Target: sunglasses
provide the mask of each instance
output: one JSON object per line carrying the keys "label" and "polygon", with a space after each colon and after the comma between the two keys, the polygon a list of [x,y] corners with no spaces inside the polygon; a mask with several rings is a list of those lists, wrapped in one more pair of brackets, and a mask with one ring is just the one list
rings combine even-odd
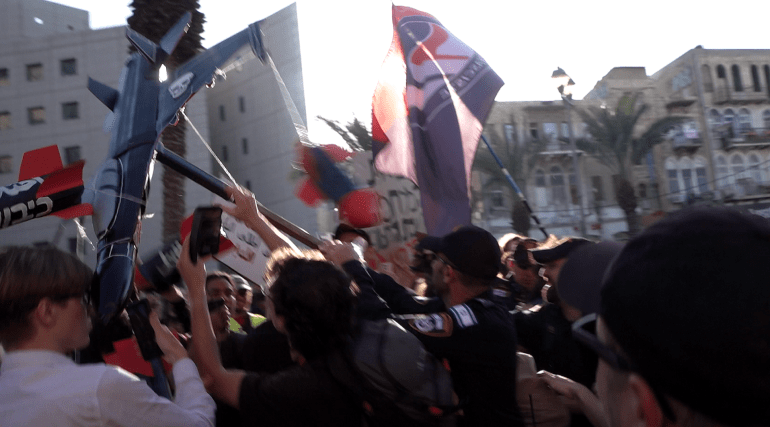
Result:
{"label": "sunglasses", "polygon": [[[574,322],[572,328],[572,334],[574,339],[587,347],[613,368],[617,370],[636,373],[642,375],[641,371],[637,365],[604,344],[599,340],[595,333],[591,332],[596,330],[596,323],[598,316],[595,312],[581,318]],[[668,401],[659,388],[648,381],[653,392],[664,415],[673,422],[676,422],[676,417]]]}

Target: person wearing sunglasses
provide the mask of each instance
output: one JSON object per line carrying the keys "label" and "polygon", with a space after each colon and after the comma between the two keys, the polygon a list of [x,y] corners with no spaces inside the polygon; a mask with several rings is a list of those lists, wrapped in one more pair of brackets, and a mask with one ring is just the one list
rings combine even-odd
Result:
{"label": "person wearing sunglasses", "polygon": [[770,426],[770,325],[770,225],[765,217],[721,207],[699,207],[677,212],[653,225],[627,244],[604,275],[599,312],[588,315],[574,323],[574,337],[599,355],[596,384],[597,397],[611,426]]}
{"label": "person wearing sunglasses", "polygon": [[8,247],[0,249],[0,343],[7,353],[0,368],[0,426],[214,426],[214,402],[206,392],[196,367],[179,341],[159,321],[154,313],[149,318],[156,335],[156,342],[173,368],[176,398],[173,402],[157,395],[144,381],[120,368],[99,363],[78,365],[68,356],[89,345],[91,322],[89,315],[91,308],[87,292],[93,280],[93,272],[73,255],[52,247]]}
{"label": "person wearing sunglasses", "polygon": [[425,299],[417,297],[385,275],[370,272],[350,245],[342,242],[328,242],[320,248],[328,260],[343,267],[362,290],[374,290],[388,305],[396,321],[418,338],[433,355],[448,362],[453,382],[463,413],[458,426],[514,426],[523,425],[516,401],[516,381],[517,339],[513,319],[505,308],[493,300],[492,284],[500,271],[501,253],[497,240],[486,230],[472,225],[461,227],[443,237],[427,236],[420,241],[419,246],[434,255],[430,259],[430,274],[438,297]]}

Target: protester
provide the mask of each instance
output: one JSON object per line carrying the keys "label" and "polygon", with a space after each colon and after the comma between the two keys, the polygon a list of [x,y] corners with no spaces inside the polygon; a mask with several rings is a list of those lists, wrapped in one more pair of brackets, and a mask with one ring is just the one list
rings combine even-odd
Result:
{"label": "protester", "polygon": [[335,242],[326,243],[321,249],[335,264],[343,266],[361,288],[373,288],[395,313],[411,315],[395,318],[401,325],[419,338],[429,352],[448,362],[454,386],[462,407],[461,425],[486,426],[511,426],[522,425],[516,403],[516,335],[512,319],[505,309],[492,301],[491,283],[500,270],[500,248],[492,235],[483,229],[473,226],[465,226],[443,237],[425,237],[420,243],[421,247],[434,253],[435,257],[431,264],[433,283],[440,298],[416,300],[412,294],[385,275],[379,275],[367,269],[350,244]]}
{"label": "protester", "polygon": [[519,241],[514,247],[513,252],[508,252],[505,258],[510,274],[509,279],[516,283],[517,287],[517,293],[516,298],[517,304],[515,308],[519,312],[533,307],[543,303],[543,299],[541,295],[541,291],[545,283],[544,279],[538,274],[542,266],[534,261],[530,250],[535,248],[540,244],[535,239],[525,238]]}
{"label": "protester", "polygon": [[275,282],[271,285],[267,306],[269,315],[278,330],[285,334],[301,365],[276,374],[262,374],[225,370],[217,354],[215,337],[211,329],[205,294],[205,268],[201,259],[196,265],[189,259],[189,239],[184,243],[177,267],[189,289],[192,314],[193,346],[198,356],[198,363],[213,396],[240,410],[243,423],[248,425],[295,426],[325,425],[344,426],[360,426],[362,422],[361,401],[338,384],[326,366],[326,358],[344,347],[351,332],[355,300],[350,279],[341,271],[328,262],[296,258],[288,259],[279,265]]}
{"label": "protester", "polygon": [[770,407],[766,403],[770,390],[770,288],[766,282],[770,274],[770,226],[767,219],[727,208],[701,207],[674,213],[654,224],[627,244],[606,272],[595,336],[582,328],[597,317],[590,315],[576,323],[575,336],[600,356],[596,379],[596,389],[610,426],[770,426]]}
{"label": "protester", "polygon": [[248,333],[260,324],[265,321],[265,317],[250,312],[254,294],[251,285],[241,276],[233,274],[230,276],[235,288],[235,293],[236,303],[234,311],[232,315],[233,320],[240,326],[243,332]]}
{"label": "protester", "polygon": [[172,364],[176,395],[176,402],[160,397],[137,377],[119,368],[99,363],[78,366],[67,355],[88,345],[90,327],[88,291],[93,279],[93,272],[74,256],[53,248],[8,247],[0,250],[0,342],[7,352],[0,368],[0,426],[98,426],[109,425],[132,426],[212,426],[214,422],[214,403],[204,388],[195,366],[180,343],[154,314],[150,318],[157,342],[168,362]]}

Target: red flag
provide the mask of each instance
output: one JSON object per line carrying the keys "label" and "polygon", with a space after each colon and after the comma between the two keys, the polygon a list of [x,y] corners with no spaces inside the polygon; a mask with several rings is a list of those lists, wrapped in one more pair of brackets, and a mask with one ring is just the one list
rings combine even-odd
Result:
{"label": "red flag", "polygon": [[438,236],[446,234],[457,226],[470,224],[470,175],[475,152],[482,129],[497,93],[503,83],[481,56],[454,36],[431,15],[408,7],[393,6],[394,31],[392,44],[383,64],[381,76],[374,94],[372,133],[374,141],[375,167],[384,173],[407,177],[416,183],[420,188],[423,213],[428,234]]}

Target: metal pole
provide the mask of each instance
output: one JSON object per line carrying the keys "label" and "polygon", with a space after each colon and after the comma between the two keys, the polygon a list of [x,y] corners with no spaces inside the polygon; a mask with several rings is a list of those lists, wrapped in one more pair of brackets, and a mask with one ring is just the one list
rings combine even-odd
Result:
{"label": "metal pole", "polygon": [[568,125],[568,132],[572,158],[573,162],[573,168],[576,180],[578,196],[577,198],[579,208],[580,222],[580,233],[582,237],[586,237],[586,225],[583,206],[583,192],[582,179],[578,167],[577,150],[573,134],[571,113],[572,105],[571,97],[562,95],[562,98],[567,107]]}
{"label": "metal pole", "polygon": [[538,218],[531,208],[523,193],[513,179],[509,172],[504,166],[502,162],[496,154],[484,135],[482,133],[481,138],[484,142],[495,160],[501,169],[508,182],[514,190],[529,213],[531,218],[534,220],[538,227],[547,239],[549,236],[540,222]]}

